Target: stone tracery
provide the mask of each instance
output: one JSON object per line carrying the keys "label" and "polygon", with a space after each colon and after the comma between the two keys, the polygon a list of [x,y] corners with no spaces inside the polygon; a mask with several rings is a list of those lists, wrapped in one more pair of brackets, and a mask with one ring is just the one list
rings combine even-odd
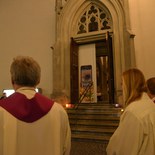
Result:
{"label": "stone tracery", "polygon": [[78,22],[78,27],[77,34],[86,33],[90,32],[103,30],[107,29],[111,29],[112,25],[111,22],[112,22],[111,18],[106,11],[98,7],[94,4],[90,4],[87,8],[86,10],[81,17]]}

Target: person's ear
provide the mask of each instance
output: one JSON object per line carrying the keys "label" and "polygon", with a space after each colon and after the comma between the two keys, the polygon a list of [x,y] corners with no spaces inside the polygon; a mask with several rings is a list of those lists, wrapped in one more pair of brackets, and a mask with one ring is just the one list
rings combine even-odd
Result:
{"label": "person's ear", "polygon": [[11,82],[13,86],[15,83],[13,79],[11,77]]}
{"label": "person's ear", "polygon": [[37,83],[37,86],[40,82],[40,78]]}

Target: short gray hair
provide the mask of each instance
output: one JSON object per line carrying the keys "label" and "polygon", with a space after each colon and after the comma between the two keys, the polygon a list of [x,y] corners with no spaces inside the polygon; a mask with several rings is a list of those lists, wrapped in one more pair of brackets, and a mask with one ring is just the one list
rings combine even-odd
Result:
{"label": "short gray hair", "polygon": [[39,65],[33,58],[26,56],[18,56],[14,58],[10,68],[10,70],[12,81],[16,84],[23,86],[36,86],[38,83],[39,85],[41,73],[41,69]]}

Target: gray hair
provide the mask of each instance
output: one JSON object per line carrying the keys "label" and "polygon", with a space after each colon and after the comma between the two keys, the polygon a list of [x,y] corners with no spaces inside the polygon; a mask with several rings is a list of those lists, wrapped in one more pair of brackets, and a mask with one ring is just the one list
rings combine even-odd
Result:
{"label": "gray hair", "polygon": [[12,81],[16,84],[23,86],[32,86],[32,87],[37,85],[38,83],[39,85],[41,73],[41,69],[39,65],[33,58],[26,56],[16,56],[18,57],[14,58],[10,68],[10,70]]}

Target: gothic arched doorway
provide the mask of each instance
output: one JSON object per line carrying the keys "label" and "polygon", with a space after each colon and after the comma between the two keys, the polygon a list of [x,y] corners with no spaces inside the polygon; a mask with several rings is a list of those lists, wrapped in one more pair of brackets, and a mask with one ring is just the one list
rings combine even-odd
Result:
{"label": "gothic arched doorway", "polygon": [[[128,25],[126,25],[128,19],[125,18],[125,11],[122,9],[126,7],[124,5],[122,8],[122,3],[118,1],[104,1],[80,0],[76,1],[77,0],[66,1],[62,4],[57,6],[57,22],[56,43],[54,47],[53,60],[53,70],[54,74],[53,79],[54,80],[53,85],[53,91],[65,90],[66,93],[70,96],[72,96],[71,80],[73,76],[70,66],[72,64],[70,54],[71,48],[70,47],[72,37],[75,43],[79,45],[83,45],[87,42],[94,43],[105,39],[108,30],[112,37],[113,45],[113,71],[111,75],[113,74],[113,89],[114,99],[117,103],[118,97],[122,94],[121,85],[121,76],[122,72],[127,68],[131,67],[133,63],[131,62],[130,58],[132,57],[133,51],[132,43],[133,39],[127,29]],[[85,25],[85,20],[90,20],[86,22],[89,25]],[[88,17],[91,17],[86,19],[86,13],[88,13]],[[77,99],[77,95],[71,98]],[[126,50],[123,48],[126,47]],[[101,20],[106,19],[108,20]]]}

